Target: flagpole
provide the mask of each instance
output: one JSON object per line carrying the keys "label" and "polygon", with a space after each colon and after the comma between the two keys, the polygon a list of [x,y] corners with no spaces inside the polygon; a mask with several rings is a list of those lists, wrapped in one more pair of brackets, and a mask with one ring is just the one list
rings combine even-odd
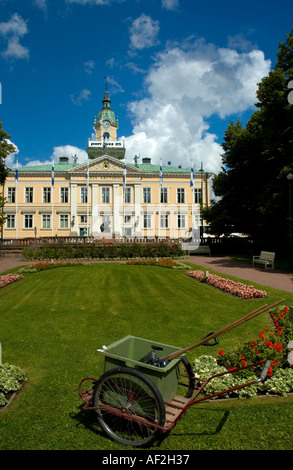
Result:
{"label": "flagpole", "polygon": [[87,236],[89,236],[89,159],[87,162],[87,170],[86,174],[87,186]]}
{"label": "flagpole", "polygon": [[54,234],[54,228],[53,224],[54,212],[54,159],[53,157],[52,164],[52,201],[51,199],[52,205],[52,222],[51,227],[52,232],[51,233],[53,238]]}
{"label": "flagpole", "polygon": [[126,159],[125,157],[125,162],[123,174],[123,235],[125,238],[125,198],[126,180]]}
{"label": "flagpole", "polygon": [[15,234],[16,240],[18,237],[18,233],[17,235],[18,227],[18,157],[17,160],[15,175],[15,182],[16,192],[15,196],[16,204],[15,228],[16,230]]}
{"label": "flagpole", "polygon": [[194,173],[193,160],[191,160],[191,170],[190,185],[192,189],[192,222],[191,226],[192,230],[192,237],[193,235],[194,214]]}
{"label": "flagpole", "polygon": [[163,180],[162,163],[162,159],[160,159],[160,177],[159,194],[159,212],[158,229],[158,237],[160,237],[161,225],[160,227],[161,217],[161,198],[162,194]]}

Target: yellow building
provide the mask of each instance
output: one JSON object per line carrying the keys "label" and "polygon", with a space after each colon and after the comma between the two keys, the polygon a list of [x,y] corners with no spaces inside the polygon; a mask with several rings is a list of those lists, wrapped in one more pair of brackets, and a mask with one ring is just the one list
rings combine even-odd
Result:
{"label": "yellow building", "polygon": [[200,217],[200,205],[210,205],[210,174],[201,170],[152,164],[150,158],[143,158],[140,164],[135,156],[132,163],[125,162],[125,149],[123,144],[117,140],[118,121],[110,106],[111,102],[107,90],[103,102],[103,107],[95,120],[95,136],[88,143],[88,162],[80,164],[76,163],[72,164],[64,157],[50,165],[27,166],[10,171],[5,183],[4,194],[6,201],[4,208],[6,219],[3,230],[3,239],[20,239],[33,237],[70,236],[82,236],[87,234],[96,238],[111,237],[143,238],[166,237],[174,239],[190,237],[191,230],[202,225]]}

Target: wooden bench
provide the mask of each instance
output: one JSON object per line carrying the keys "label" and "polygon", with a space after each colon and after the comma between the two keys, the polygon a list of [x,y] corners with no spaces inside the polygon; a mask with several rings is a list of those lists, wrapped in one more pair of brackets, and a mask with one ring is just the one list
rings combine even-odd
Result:
{"label": "wooden bench", "polygon": [[260,255],[258,256],[253,256],[253,258],[252,263],[254,267],[255,264],[259,264],[265,267],[265,269],[274,269],[274,267],[275,253],[271,252],[261,251]]}

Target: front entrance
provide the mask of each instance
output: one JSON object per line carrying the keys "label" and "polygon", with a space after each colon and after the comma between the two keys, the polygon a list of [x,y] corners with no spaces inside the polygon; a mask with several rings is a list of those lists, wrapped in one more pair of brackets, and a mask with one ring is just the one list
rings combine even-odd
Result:
{"label": "front entrance", "polygon": [[101,232],[104,233],[111,233],[111,216],[107,215],[103,215],[102,218],[102,223],[100,227]]}

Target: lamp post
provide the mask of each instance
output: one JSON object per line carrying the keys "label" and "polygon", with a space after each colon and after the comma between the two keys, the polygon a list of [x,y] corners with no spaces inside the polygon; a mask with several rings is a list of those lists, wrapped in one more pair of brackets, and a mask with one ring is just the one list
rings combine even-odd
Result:
{"label": "lamp post", "polygon": [[290,268],[293,268],[293,221],[292,202],[292,187],[293,173],[288,173],[287,177],[289,184],[289,234],[290,252],[289,250],[290,256]]}

